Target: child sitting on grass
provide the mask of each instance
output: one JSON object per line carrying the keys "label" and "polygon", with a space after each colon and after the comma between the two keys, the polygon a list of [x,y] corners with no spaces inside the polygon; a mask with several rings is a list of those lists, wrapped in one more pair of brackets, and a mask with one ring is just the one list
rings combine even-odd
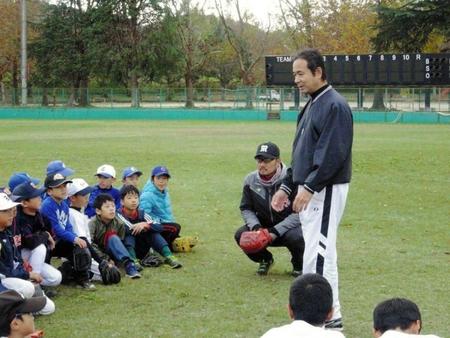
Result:
{"label": "child sitting on grass", "polygon": [[134,262],[123,242],[125,238],[125,225],[116,215],[116,209],[114,199],[108,194],[99,194],[94,201],[94,205],[96,217],[90,220],[89,226],[93,249],[96,251],[97,255],[103,259],[109,259],[110,257],[117,263],[123,263],[126,272],[126,276],[132,279],[140,278],[141,276],[137,270]]}
{"label": "child sitting on grass", "polygon": [[166,166],[157,166],[152,169],[151,178],[144,187],[140,199],[141,203],[141,207],[156,223],[160,223],[163,227],[161,234],[169,244],[172,250],[178,252],[182,251],[185,252],[190,251],[197,244],[198,238],[193,236],[180,237],[181,225],[176,223],[173,215],[170,197],[168,189],[168,183],[171,176]]}
{"label": "child sitting on grass", "polygon": [[85,214],[90,218],[96,215],[94,204],[95,197],[100,194],[107,194],[111,195],[115,203],[116,210],[120,208],[120,197],[119,190],[112,186],[116,180],[116,172],[113,166],[108,164],[104,164],[99,167],[95,175],[98,179],[98,183],[93,190],[90,195],[88,204],[85,209]]}
{"label": "child sitting on grass", "polygon": [[129,222],[128,235],[135,244],[134,248],[137,258],[143,260],[148,253],[150,248],[152,248],[157,252],[164,257],[164,263],[175,269],[183,266],[172,253],[166,241],[161,235],[162,228],[161,224],[153,222],[153,220],[143,210],[139,209],[139,191],[134,185],[126,185],[121,190],[121,203],[122,207],[118,212]]}

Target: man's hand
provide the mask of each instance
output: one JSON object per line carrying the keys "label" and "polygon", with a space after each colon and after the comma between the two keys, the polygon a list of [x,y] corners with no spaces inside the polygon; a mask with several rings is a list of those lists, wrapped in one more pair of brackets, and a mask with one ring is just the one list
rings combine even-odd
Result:
{"label": "man's hand", "polygon": [[306,209],[313,195],[312,193],[305,189],[306,188],[300,187],[293,203],[293,210],[298,213],[301,212]]}
{"label": "man's hand", "polygon": [[41,283],[43,280],[42,276],[38,273],[31,271],[33,272],[29,272],[30,279],[38,283]]}
{"label": "man's hand", "polygon": [[146,222],[139,222],[141,223],[134,224],[134,226],[132,232],[133,235],[137,235],[141,233],[141,232],[149,229],[150,227],[150,225]]}
{"label": "man's hand", "polygon": [[86,248],[87,246],[87,245],[86,241],[78,237],[76,237],[74,241],[74,244],[78,245],[81,248]]}
{"label": "man's hand", "polygon": [[289,201],[287,193],[282,190],[278,190],[274,195],[271,202],[271,206],[275,211],[279,212],[283,210],[289,205]]}

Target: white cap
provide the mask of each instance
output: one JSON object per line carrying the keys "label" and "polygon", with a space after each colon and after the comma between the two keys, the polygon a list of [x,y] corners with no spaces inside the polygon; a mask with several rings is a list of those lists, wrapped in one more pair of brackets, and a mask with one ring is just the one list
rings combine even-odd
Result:
{"label": "white cap", "polygon": [[105,165],[100,166],[97,170],[96,176],[100,175],[109,178],[116,178],[116,172],[113,166],[112,166],[108,164],[103,164]]}
{"label": "white cap", "polygon": [[74,178],[76,179],[72,179],[72,183],[69,183],[67,187],[68,187],[68,196],[72,196],[78,193],[82,195],[85,195],[93,191],[94,187],[89,186],[87,182],[84,179],[80,178]]}
{"label": "white cap", "polygon": [[21,203],[16,203],[11,200],[5,193],[0,193],[0,210],[2,211],[10,209],[16,206]]}

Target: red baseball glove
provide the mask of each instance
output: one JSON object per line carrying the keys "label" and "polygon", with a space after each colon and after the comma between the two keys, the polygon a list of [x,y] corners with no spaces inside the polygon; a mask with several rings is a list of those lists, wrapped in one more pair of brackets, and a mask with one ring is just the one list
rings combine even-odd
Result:
{"label": "red baseball glove", "polygon": [[239,244],[241,248],[245,253],[250,254],[257,253],[265,248],[271,243],[272,239],[271,235],[267,229],[264,228],[256,231],[246,231],[242,233]]}

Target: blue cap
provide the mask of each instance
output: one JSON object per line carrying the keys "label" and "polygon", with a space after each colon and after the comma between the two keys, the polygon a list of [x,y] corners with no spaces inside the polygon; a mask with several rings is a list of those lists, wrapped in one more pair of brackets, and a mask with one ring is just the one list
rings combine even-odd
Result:
{"label": "blue cap", "polygon": [[16,202],[33,198],[40,196],[44,193],[45,189],[46,188],[39,188],[32,182],[25,182],[21,184],[20,184],[14,188],[12,192],[11,199]]}
{"label": "blue cap", "polygon": [[16,173],[15,173],[10,177],[8,185],[10,189],[10,191],[12,191],[19,185],[26,182],[31,182],[36,185],[40,182],[40,180],[32,177],[25,172],[18,172]]}
{"label": "blue cap", "polygon": [[122,178],[124,179],[133,175],[136,174],[139,176],[143,175],[142,174],[141,170],[140,172],[136,167],[128,167],[123,170]]}
{"label": "blue cap", "polygon": [[171,177],[167,168],[168,167],[162,166],[157,166],[152,169],[152,173],[151,175],[152,177],[157,176],[155,177],[162,176],[166,176],[170,178]]}
{"label": "blue cap", "polygon": [[64,163],[60,160],[56,160],[48,163],[46,172],[46,176],[50,176],[59,173],[65,177],[73,175],[74,171],[73,169],[66,167]]}

